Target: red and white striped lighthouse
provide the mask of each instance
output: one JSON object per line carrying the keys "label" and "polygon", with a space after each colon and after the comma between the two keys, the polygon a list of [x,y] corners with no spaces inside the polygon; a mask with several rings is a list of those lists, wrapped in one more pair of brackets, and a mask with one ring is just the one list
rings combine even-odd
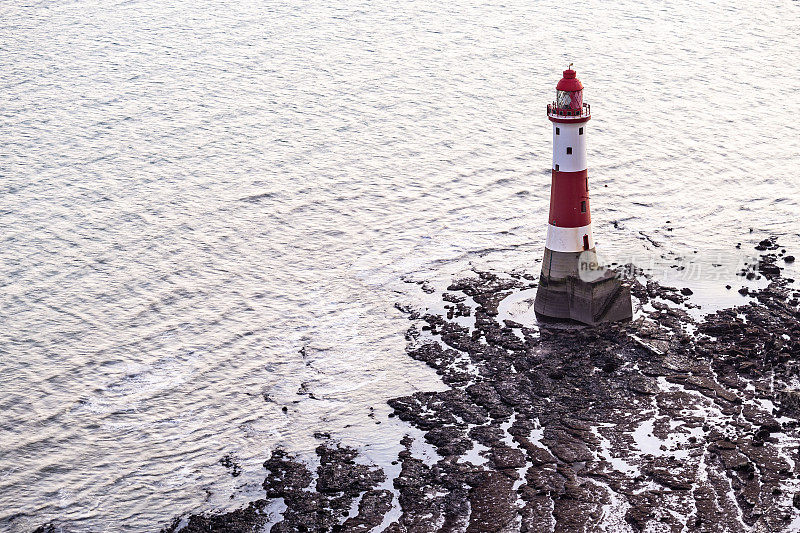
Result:
{"label": "red and white striped lighthouse", "polygon": [[586,150],[586,126],[591,117],[590,105],[583,103],[583,87],[574,70],[568,69],[564,73],[556,88],[557,100],[548,106],[548,117],[552,124],[553,132],[553,152],[551,198],[546,250],[559,253],[573,253],[593,249],[594,245],[589,208],[588,177]]}
{"label": "red and white striped lighthouse", "polygon": [[607,321],[631,318],[630,291],[621,284],[614,272],[598,267],[590,214],[586,142],[587,124],[591,117],[591,108],[583,99],[583,86],[570,65],[556,87],[556,101],[547,106],[547,115],[552,124],[553,134],[553,150],[550,206],[544,257],[540,282],[535,303],[535,311],[540,318],[570,319],[590,324]]}

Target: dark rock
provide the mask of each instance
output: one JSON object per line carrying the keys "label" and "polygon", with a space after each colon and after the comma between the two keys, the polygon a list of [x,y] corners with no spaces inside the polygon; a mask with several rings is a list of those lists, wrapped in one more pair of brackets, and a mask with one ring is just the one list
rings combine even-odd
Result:
{"label": "dark rock", "polygon": [[502,531],[512,523],[516,516],[515,504],[516,498],[512,491],[513,481],[507,477],[495,472],[486,472],[478,484],[469,491],[469,499],[471,511],[467,533],[488,533]]}
{"label": "dark rock", "polygon": [[219,461],[221,465],[229,469],[230,473],[232,477],[238,477],[241,473],[241,467],[230,454],[225,454]]}
{"label": "dark rock", "polygon": [[[194,515],[190,517],[185,527],[178,529],[182,520],[178,517],[167,527],[161,530],[162,533],[173,533],[178,531],[185,533],[225,532],[236,533],[253,533],[260,530],[266,524],[267,518],[262,512],[267,500],[258,500],[248,504],[245,508],[222,514],[206,514]],[[51,530],[43,530],[43,533],[50,533]]]}
{"label": "dark rock", "polygon": [[341,530],[350,533],[367,533],[382,523],[384,515],[391,509],[392,505],[393,496],[391,492],[387,490],[369,490],[364,493],[359,502],[358,509],[358,514],[354,517],[348,518],[343,524]]}
{"label": "dark rock", "polygon": [[526,460],[525,453],[523,451],[504,445],[496,445],[492,450],[490,457],[495,466],[498,470],[513,469],[521,468],[526,465]]}
{"label": "dark rock", "polygon": [[328,445],[320,445],[317,449],[317,454],[320,458],[320,465],[317,471],[318,475],[316,485],[317,491],[324,494],[335,493],[343,493],[355,497],[360,493],[368,490],[385,480],[382,470],[355,463],[354,460],[357,456],[357,452],[352,448],[337,446],[335,448]]}
{"label": "dark rock", "polygon": [[285,497],[292,492],[301,491],[307,488],[311,484],[312,478],[311,472],[302,464],[296,461],[283,450],[279,448],[273,451],[270,458],[264,464],[264,468],[268,469],[268,474],[263,484],[266,494],[268,498],[274,498]]}

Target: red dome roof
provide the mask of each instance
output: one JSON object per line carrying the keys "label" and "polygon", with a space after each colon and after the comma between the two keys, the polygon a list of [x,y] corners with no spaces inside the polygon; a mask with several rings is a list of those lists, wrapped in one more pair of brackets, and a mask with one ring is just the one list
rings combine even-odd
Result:
{"label": "red dome roof", "polygon": [[576,78],[576,72],[571,69],[563,71],[563,77],[558,83],[556,89],[560,91],[579,91],[583,89],[583,87],[579,79]]}

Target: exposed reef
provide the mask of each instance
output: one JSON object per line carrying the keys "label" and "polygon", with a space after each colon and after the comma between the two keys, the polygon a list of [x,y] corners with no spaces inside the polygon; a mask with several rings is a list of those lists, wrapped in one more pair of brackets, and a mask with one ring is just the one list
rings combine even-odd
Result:
{"label": "exposed reef", "polygon": [[531,329],[502,316],[497,305],[510,294],[536,286],[531,275],[504,276],[485,271],[453,283],[442,296],[447,314],[424,314],[405,309],[413,323],[407,334],[410,356],[431,366],[450,388],[442,392],[423,392],[389,400],[393,415],[421,430],[440,456],[432,461],[416,455],[411,437],[405,437],[399,458],[400,475],[390,481],[378,466],[361,464],[356,450],[326,440],[316,449],[320,464],[315,470],[280,449],[266,461],[265,498],[231,513],[178,518],[163,532],[257,531],[274,522],[271,531],[416,532],[664,531],[769,532],[800,530],[800,327],[799,294],[782,275],[775,239],[767,239],[758,244],[764,254],[750,270],[770,281],[764,289],[746,291],[751,303],[717,312],[696,323],[683,304],[692,291],[665,287],[640,275],[629,286],[640,309],[632,322],[603,324],[593,328]]}
{"label": "exposed reef", "polygon": [[[314,473],[304,464],[280,449],[274,450],[264,466],[269,472],[263,484],[266,498],[251,502],[247,507],[229,513],[193,515],[187,519],[176,518],[171,525],[162,531],[207,532],[213,531],[239,533],[261,531],[271,516],[269,509],[270,500],[283,499],[284,505],[281,521],[271,527],[273,533],[293,532],[334,531],[366,532],[380,524],[383,516],[391,508],[392,493],[386,490],[374,490],[377,485],[385,480],[385,475],[379,468],[356,463],[357,452],[350,448],[326,442],[315,450],[321,464]],[[356,514],[349,518],[350,510],[354,503],[358,505]]]}

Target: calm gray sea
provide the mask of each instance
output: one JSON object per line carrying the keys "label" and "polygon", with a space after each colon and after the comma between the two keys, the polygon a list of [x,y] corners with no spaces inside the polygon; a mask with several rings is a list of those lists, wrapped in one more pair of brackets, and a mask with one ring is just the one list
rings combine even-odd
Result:
{"label": "calm gray sea", "polygon": [[[25,531],[53,519],[70,531],[154,531],[182,512],[234,508],[257,496],[266,456],[276,444],[306,455],[315,447],[314,431],[329,431],[383,464],[395,457],[406,426],[387,416],[386,398],[443,387],[433,372],[404,355],[406,319],[393,304],[426,305],[417,279],[438,289],[473,266],[538,273],[548,211],[552,128],[544,113],[562,71],[573,61],[594,114],[587,130],[594,227],[599,251],[611,260],[633,256],[660,277],[681,276],[658,260],[691,262],[693,278],[674,282],[693,287],[704,309],[740,302],[735,265],[755,241],[773,233],[793,253],[800,252],[799,2],[795,0],[735,1],[405,1],[36,1],[4,0],[0,10],[0,530]],[[217,461],[229,453],[244,471],[235,478]]]}

